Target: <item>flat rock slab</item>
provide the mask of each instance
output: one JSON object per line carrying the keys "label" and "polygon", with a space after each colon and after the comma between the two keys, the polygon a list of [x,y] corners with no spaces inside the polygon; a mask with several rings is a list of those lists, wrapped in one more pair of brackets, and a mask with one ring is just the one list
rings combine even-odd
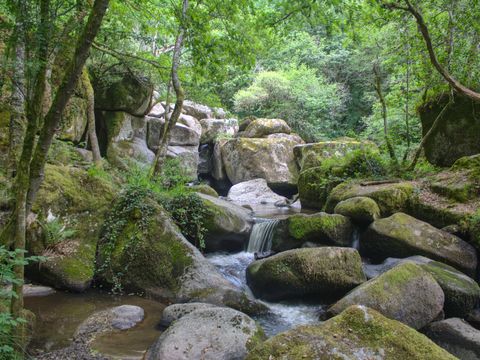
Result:
{"label": "flat rock slab", "polygon": [[141,307],[137,306],[129,305],[123,305],[114,308],[111,310],[113,314],[112,323],[112,327],[116,329],[123,330],[129,329],[135,326],[139,323],[144,320],[144,311]]}

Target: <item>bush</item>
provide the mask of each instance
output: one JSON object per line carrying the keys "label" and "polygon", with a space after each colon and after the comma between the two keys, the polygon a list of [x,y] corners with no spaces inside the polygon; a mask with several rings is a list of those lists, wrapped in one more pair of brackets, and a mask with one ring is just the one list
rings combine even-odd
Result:
{"label": "bush", "polygon": [[60,218],[56,218],[52,219],[47,219],[44,221],[38,221],[43,231],[44,242],[46,249],[54,247],[61,242],[75,235],[76,231],[72,229],[68,229],[64,223],[62,222]]}

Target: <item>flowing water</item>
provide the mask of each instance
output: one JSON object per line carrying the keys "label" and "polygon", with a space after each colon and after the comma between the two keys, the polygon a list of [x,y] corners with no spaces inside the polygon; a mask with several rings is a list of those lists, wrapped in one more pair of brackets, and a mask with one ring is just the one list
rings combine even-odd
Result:
{"label": "flowing water", "polygon": [[[225,277],[228,280],[238,288],[249,293],[253,296],[246,282],[246,269],[251,262],[254,261],[254,252],[260,252],[264,253],[271,250],[273,231],[278,223],[278,219],[257,219],[249,240],[247,251],[234,254],[218,253],[206,255],[210,262],[214,264]],[[284,301],[276,303],[260,301],[270,309],[271,315],[256,318],[262,326],[268,336],[272,336],[278,333],[299,325],[318,323],[321,315],[325,310],[325,305],[296,301]]]}
{"label": "flowing water", "polygon": [[141,359],[145,350],[156,340],[161,333],[157,326],[165,305],[158,302],[152,301],[136,296],[114,296],[107,293],[96,291],[90,291],[83,294],[75,294],[63,292],[57,292],[51,295],[43,297],[30,297],[25,299],[25,307],[36,314],[36,325],[34,335],[29,347],[31,352],[36,353],[59,349],[69,345],[76,329],[86,318],[95,312],[112,307],[127,304],[141,306],[145,312],[145,318],[143,322],[130,330],[99,337],[93,344],[93,348],[112,358],[125,360],[136,359]]}

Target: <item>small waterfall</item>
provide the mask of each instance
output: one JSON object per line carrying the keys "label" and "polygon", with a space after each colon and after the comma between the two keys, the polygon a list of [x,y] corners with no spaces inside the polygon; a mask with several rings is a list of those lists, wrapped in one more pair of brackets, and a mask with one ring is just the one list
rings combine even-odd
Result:
{"label": "small waterfall", "polygon": [[247,252],[252,253],[260,252],[261,253],[271,250],[273,234],[275,228],[279,221],[278,219],[269,219],[267,220],[257,221],[254,225],[248,243]]}

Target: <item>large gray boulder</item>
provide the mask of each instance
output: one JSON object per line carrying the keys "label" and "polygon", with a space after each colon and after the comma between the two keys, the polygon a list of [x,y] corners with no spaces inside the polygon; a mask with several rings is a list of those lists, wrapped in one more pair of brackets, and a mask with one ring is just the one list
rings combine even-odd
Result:
{"label": "large gray boulder", "polygon": [[218,139],[222,138],[230,138],[234,136],[238,131],[238,119],[204,119],[200,120],[202,131],[201,144],[211,144],[215,143]]}
{"label": "large gray boulder", "polygon": [[343,246],[352,246],[353,227],[352,222],[345,216],[320,212],[312,215],[300,214],[292,215],[279,221],[274,230],[272,238],[272,250],[278,252],[303,247],[308,243],[311,246],[322,246],[326,245]]}
{"label": "large gray boulder", "polygon": [[422,255],[434,260],[446,263],[470,275],[474,275],[477,265],[477,257],[475,249],[469,244],[454,235],[448,233],[437,229],[427,223],[423,222],[403,213],[397,213],[387,218],[378,220],[371,224],[365,233],[361,236],[361,252],[370,257],[376,261],[382,261],[388,257],[407,257],[417,255]]}
{"label": "large gray boulder", "polygon": [[341,296],[350,290],[364,282],[366,279],[362,269],[361,258],[355,249],[347,248],[323,247],[321,248],[312,248],[289,250],[264,259],[253,262],[247,269],[247,282],[255,295],[267,300],[280,300],[290,298],[302,298],[306,296],[323,297],[329,299]]}
{"label": "large gray boulder", "polygon": [[427,258],[422,256],[414,256],[402,259],[392,258],[387,259],[381,264],[377,265],[365,264],[364,269],[365,273],[369,279],[374,278],[400,264],[408,262],[412,262],[418,265],[433,276],[444,292],[445,296],[444,312],[447,317],[465,317],[471,312],[478,303],[480,299],[480,287],[476,281],[461,272],[450,266]]}
{"label": "large gray boulder", "polygon": [[253,224],[253,220],[250,211],[240,206],[216,197],[211,196],[204,194],[199,194],[205,206],[208,210],[209,214],[205,224],[207,231],[205,238],[206,251],[239,251],[243,249],[250,236]]}
{"label": "large gray boulder", "polygon": [[279,138],[262,139],[254,138],[237,138],[226,141],[221,148],[222,158],[226,173],[231,182],[234,184],[259,178],[265,179],[270,186],[279,188],[295,186],[297,182],[298,170],[293,154],[293,147],[298,143],[289,139]]}
{"label": "large gray boulder", "polygon": [[228,194],[228,200],[240,205],[249,205],[253,207],[260,205],[269,205],[286,206],[288,203],[288,199],[273,192],[269,187],[265,179],[256,179],[240,183],[239,183],[231,187]]}
{"label": "large gray boulder", "polygon": [[213,109],[205,105],[199,104],[192,101],[186,100],[183,104],[183,110],[186,115],[192,116],[200,120],[209,118],[213,118],[217,115],[219,119],[225,116],[225,112],[221,109]]}
{"label": "large gray boulder", "polygon": [[213,360],[243,360],[247,354],[247,348],[258,344],[263,338],[263,332],[256,324],[254,320],[242,313],[232,309],[217,307],[194,311],[178,319],[164,332],[150,349],[145,356],[145,360],[190,360],[194,359]]}
{"label": "large gray boulder", "polygon": [[456,358],[435,344],[425,336],[397,321],[386,318],[376,311],[362,306],[351,306],[339,315],[319,325],[301,326],[282,333],[271,338],[255,347],[247,356],[247,360],[297,359],[340,360],[405,360],[455,360]]}
{"label": "large gray boulder", "polygon": [[328,315],[336,316],[353,304],[363,305],[378,311],[386,317],[400,321],[415,329],[419,329],[436,319],[442,311],[444,303],[444,294],[441,288],[432,276],[420,267],[412,263],[407,263],[397,266],[376,278],[369,281],[359,286],[337,302],[328,309]]}
{"label": "large gray boulder", "polygon": [[424,331],[426,335],[438,345],[459,358],[463,360],[476,360],[480,359],[480,331],[474,328],[460,318],[451,318],[441,321],[435,322],[427,326]]}
{"label": "large gray boulder", "polygon": [[[198,146],[200,141],[201,131],[198,131],[198,128],[193,127],[177,122],[171,131],[171,136],[169,145],[176,146]],[[147,142],[150,149],[154,151],[158,149],[165,125],[165,119],[163,118],[147,117],[148,131]]]}
{"label": "large gray boulder", "polygon": [[198,176],[197,172],[198,168],[199,160],[199,154],[197,146],[168,146],[167,153],[167,159],[178,159],[180,163],[181,168],[187,178],[192,181],[197,180]]}
{"label": "large gray boulder", "polygon": [[280,134],[278,133],[286,134],[291,134],[291,129],[288,124],[284,120],[280,119],[262,119],[256,119],[250,122],[246,128],[241,134],[242,137],[251,138],[262,138],[272,134]]}
{"label": "large gray boulder", "polygon": [[207,303],[195,302],[190,303],[186,303],[174,304],[168,306],[163,310],[161,319],[160,323],[163,327],[167,327],[171,325],[175,321],[176,321],[182,317],[191,313],[198,310],[203,310],[218,307],[215,305]]}

